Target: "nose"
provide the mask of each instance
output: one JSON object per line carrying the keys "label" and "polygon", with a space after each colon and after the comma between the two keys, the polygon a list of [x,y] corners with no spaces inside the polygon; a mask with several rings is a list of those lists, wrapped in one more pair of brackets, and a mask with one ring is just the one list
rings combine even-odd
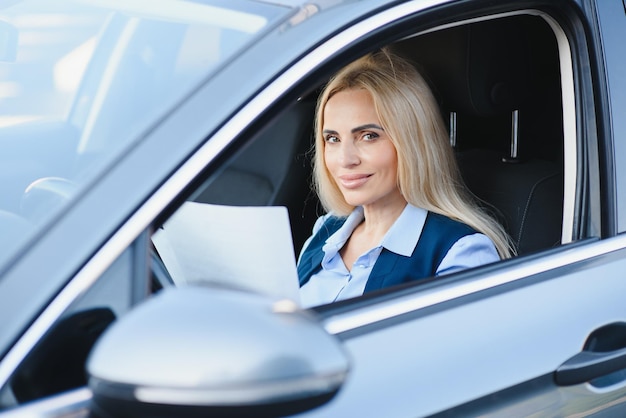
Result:
{"label": "nose", "polygon": [[339,160],[340,164],[344,167],[348,167],[358,165],[360,161],[358,150],[353,141],[342,141],[340,147],[339,154]]}

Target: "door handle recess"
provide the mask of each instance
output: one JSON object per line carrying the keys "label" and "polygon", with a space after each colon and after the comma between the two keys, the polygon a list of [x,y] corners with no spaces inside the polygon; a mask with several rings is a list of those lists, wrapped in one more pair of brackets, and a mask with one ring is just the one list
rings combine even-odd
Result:
{"label": "door handle recess", "polygon": [[555,383],[560,386],[566,386],[584,383],[610,374],[626,368],[626,323],[621,322],[607,325],[596,330],[588,337],[582,351],[563,363],[554,373]]}

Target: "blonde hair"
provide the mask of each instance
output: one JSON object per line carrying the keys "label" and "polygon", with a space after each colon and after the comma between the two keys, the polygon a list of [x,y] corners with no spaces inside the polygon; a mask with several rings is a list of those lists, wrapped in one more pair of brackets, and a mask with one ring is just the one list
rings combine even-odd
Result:
{"label": "blonde hair", "polygon": [[383,128],[388,134],[396,149],[398,162],[397,181],[400,192],[410,204],[461,222],[486,235],[494,242],[501,258],[508,258],[515,253],[512,242],[500,224],[483,211],[462,182],[454,154],[448,140],[448,134],[440,114],[437,103],[428,85],[413,65],[385,48],[359,59],[340,70],[328,83],[319,97],[316,110],[314,172],[315,187],[321,202],[325,209],[339,215],[347,215],[355,208],[346,202],[340,190],[328,171],[324,160],[323,115],[326,104],[333,95],[344,90],[363,89],[369,92],[373,100],[375,109]]}

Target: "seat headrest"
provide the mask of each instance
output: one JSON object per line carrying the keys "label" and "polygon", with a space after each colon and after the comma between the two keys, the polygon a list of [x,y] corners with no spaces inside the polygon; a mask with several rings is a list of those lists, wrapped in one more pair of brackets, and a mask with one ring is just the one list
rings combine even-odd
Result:
{"label": "seat headrest", "polygon": [[530,87],[530,52],[521,23],[517,17],[470,24],[414,38],[402,46],[402,51],[422,67],[426,77],[435,87],[435,94],[439,96],[443,107],[447,110],[481,117],[496,116],[521,107],[528,99]]}

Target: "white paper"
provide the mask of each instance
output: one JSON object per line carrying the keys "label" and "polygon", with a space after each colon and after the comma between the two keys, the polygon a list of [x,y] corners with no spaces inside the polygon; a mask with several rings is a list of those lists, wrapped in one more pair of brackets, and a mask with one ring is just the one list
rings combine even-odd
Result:
{"label": "white paper", "polygon": [[226,206],[192,202],[187,202],[153,235],[152,240],[157,250],[176,285],[195,283],[215,283],[244,288],[279,298],[287,298],[299,304],[299,286],[288,214],[286,207],[248,207]]}

